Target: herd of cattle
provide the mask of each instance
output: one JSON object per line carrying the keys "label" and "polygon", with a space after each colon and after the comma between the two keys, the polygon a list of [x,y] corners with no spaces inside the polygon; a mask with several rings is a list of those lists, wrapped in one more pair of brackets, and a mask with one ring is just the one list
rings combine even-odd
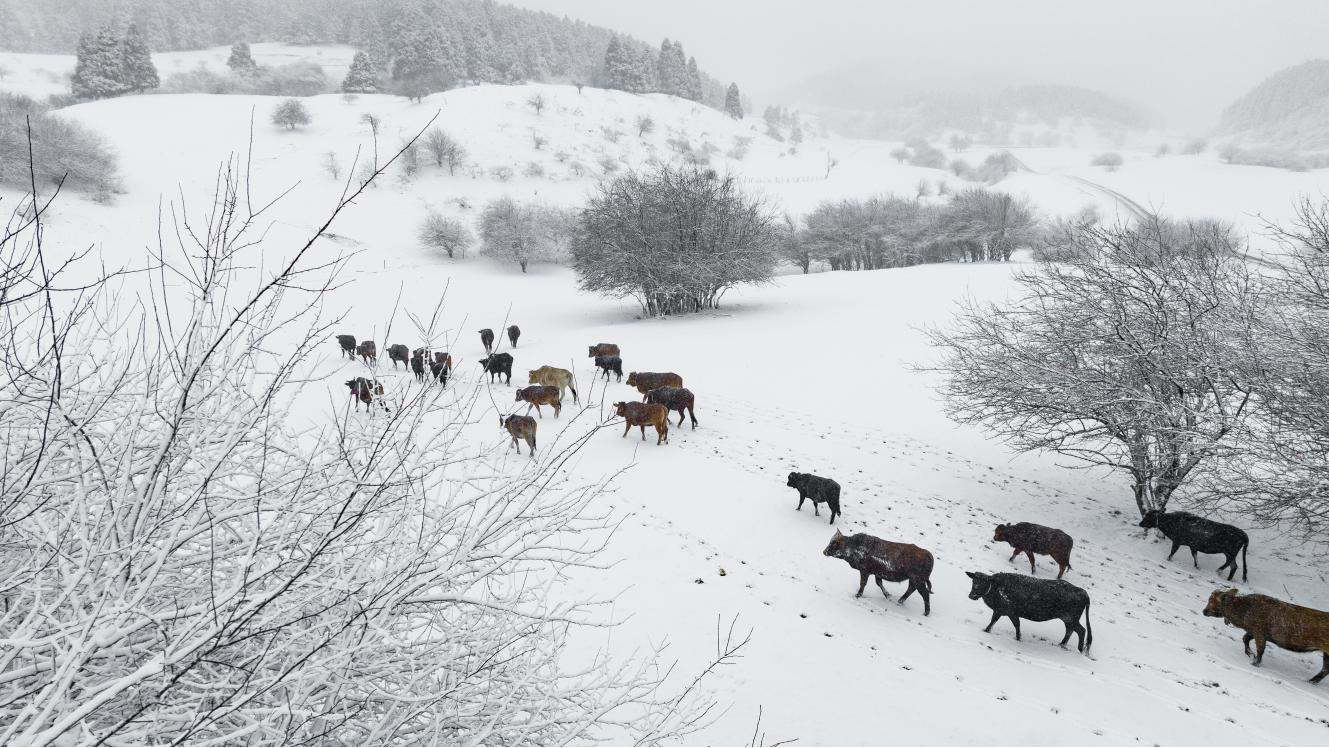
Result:
{"label": "herd of cattle", "polygon": [[[1062,579],[1071,566],[1072,536],[1061,530],[1027,522],[996,526],[993,541],[1007,543],[1014,549],[1009,561],[1025,553],[1035,574],[1035,554],[1049,556],[1059,565],[1056,579],[1042,579],[1024,574],[965,572],[971,581],[970,600],[982,600],[992,611],[985,633],[1002,618],[1010,618],[1018,641],[1021,637],[1020,620],[1061,621],[1066,629],[1060,646],[1064,646],[1075,633],[1079,652],[1087,652],[1094,641],[1089,617],[1090,597],[1085,590]],[[1250,656],[1250,641],[1256,642],[1255,665],[1261,664],[1267,642],[1294,652],[1321,652],[1322,668],[1310,681],[1315,684],[1329,674],[1329,613],[1296,605],[1261,594],[1240,595],[1236,589],[1213,591],[1202,614],[1220,619],[1245,631],[1242,644]],[[883,582],[907,582],[900,604],[917,591],[923,601],[925,616],[930,614],[932,553],[915,545],[892,542],[863,533],[846,536],[837,530],[822,554],[844,560],[861,576],[856,596],[861,597],[870,578],[889,600]],[[1246,554],[1250,537],[1241,529],[1184,512],[1149,511],[1138,526],[1157,529],[1173,544],[1167,557],[1169,561],[1182,546],[1191,550],[1194,568],[1198,568],[1198,553],[1225,555],[1225,561],[1217,570],[1229,570],[1227,580],[1234,578],[1240,553],[1243,581],[1247,581]],[[786,484],[799,492],[798,510],[810,498],[817,516],[822,503],[829,507],[831,524],[841,512],[840,487],[834,480],[806,473],[792,472]]]}
{"label": "herd of cattle", "polygon": [[[1011,561],[1023,553],[1029,559],[1031,575],[1036,572],[1034,555],[1047,555],[1059,565],[1055,580],[1020,574],[965,572],[971,580],[970,600],[982,600],[993,612],[986,633],[1002,618],[1010,618],[1019,641],[1021,619],[1039,622],[1058,620],[1064,624],[1063,648],[1075,633],[1079,652],[1088,652],[1093,641],[1088,592],[1062,578],[1071,567],[1072,537],[1062,530],[1027,522],[997,525],[993,540],[1012,546]],[[1316,684],[1329,673],[1329,614],[1259,594],[1243,595],[1232,589],[1213,591],[1203,612],[1244,630],[1243,643],[1248,656],[1250,641],[1256,642],[1255,665],[1260,665],[1268,642],[1292,652],[1322,652],[1323,667],[1310,681]],[[856,597],[861,597],[871,577],[889,600],[884,582],[907,582],[900,604],[917,591],[923,602],[925,616],[930,614],[932,553],[915,545],[892,542],[863,533],[845,536],[837,530],[822,554],[844,560],[861,575]],[[1234,578],[1240,553],[1243,581],[1247,580],[1246,555],[1250,537],[1241,529],[1184,512],[1150,511],[1138,526],[1157,529],[1172,542],[1169,561],[1182,546],[1189,549],[1197,569],[1199,553],[1224,555],[1229,582]],[[695,398],[675,373],[630,372],[626,382],[643,394],[642,402],[614,402],[615,414],[625,420],[624,436],[638,426],[644,441],[648,425],[657,433],[657,445],[668,442],[669,412],[678,412],[680,427],[688,416],[696,429]],[[544,366],[528,371],[529,386],[517,389],[515,403],[527,402],[526,415],[499,415],[499,423],[520,455],[521,440],[535,456],[537,421],[528,415],[532,407],[543,418],[542,406],[551,406],[557,419],[567,390],[579,404],[574,375],[566,369]],[[427,369],[431,380],[445,386],[454,364],[450,353],[396,344],[387,349],[394,367],[405,364],[422,383]],[[793,471],[786,484],[799,492],[798,510],[810,499],[817,517],[825,503],[832,525],[841,514],[840,485],[832,479]],[[478,361],[493,383],[498,376],[511,383],[512,354],[493,351],[494,331],[487,328],[479,331],[487,355]],[[623,380],[621,352],[617,344],[603,343],[588,347],[588,356],[607,382],[611,374]],[[345,356],[372,364],[378,359],[375,342],[341,334],[336,338]],[[359,377],[345,382],[354,400],[367,408],[384,392],[377,380]],[[515,324],[505,330],[514,349],[521,331]]]}

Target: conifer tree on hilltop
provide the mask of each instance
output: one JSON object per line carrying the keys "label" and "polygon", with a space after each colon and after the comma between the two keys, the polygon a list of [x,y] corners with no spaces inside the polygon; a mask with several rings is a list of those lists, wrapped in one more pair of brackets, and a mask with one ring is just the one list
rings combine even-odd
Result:
{"label": "conifer tree on hilltop", "polygon": [[122,64],[121,69],[123,77],[121,82],[126,90],[133,92],[140,92],[160,87],[160,79],[147,45],[137,26],[131,23],[128,27],[121,45]]}
{"label": "conifer tree on hilltop", "polygon": [[93,99],[117,96],[130,91],[125,82],[124,56],[121,42],[109,28],[104,28],[94,36],[86,35],[79,40],[75,70],[71,79],[71,91],[77,97],[83,99]]}
{"label": "conifer tree on hilltop", "polygon": [[698,102],[702,101],[703,95],[703,86],[699,68],[694,57],[689,58],[687,69],[687,89],[686,98]]}
{"label": "conifer tree on hilltop", "polygon": [[380,91],[378,80],[371,59],[365,51],[357,51],[349,68],[342,85],[343,92],[350,93],[376,93]]}
{"label": "conifer tree on hilltop", "polygon": [[731,83],[727,91],[725,100],[724,109],[725,113],[736,119],[742,119],[744,115],[742,107],[741,97],[737,83]]}
{"label": "conifer tree on hilltop", "polygon": [[248,43],[242,41],[234,43],[231,47],[230,55],[227,61],[228,68],[238,74],[244,75],[251,74],[257,71],[257,64],[253,58]]}

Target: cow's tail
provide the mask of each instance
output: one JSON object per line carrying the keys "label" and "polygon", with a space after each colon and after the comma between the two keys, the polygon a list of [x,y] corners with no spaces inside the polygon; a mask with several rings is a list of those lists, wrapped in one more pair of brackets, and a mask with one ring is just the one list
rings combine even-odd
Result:
{"label": "cow's tail", "polygon": [[1088,654],[1092,645],[1093,640],[1092,627],[1089,614],[1091,601],[1087,599],[1085,610],[1085,624],[1087,633],[1085,647],[1085,654]]}
{"label": "cow's tail", "polygon": [[933,591],[933,587],[930,578],[925,580],[927,588],[927,591],[931,594]]}

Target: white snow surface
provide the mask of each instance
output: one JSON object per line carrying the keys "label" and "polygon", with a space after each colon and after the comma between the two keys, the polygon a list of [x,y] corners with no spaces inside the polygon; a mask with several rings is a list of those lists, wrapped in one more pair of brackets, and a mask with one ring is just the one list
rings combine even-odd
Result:
{"label": "white snow surface", "polygon": [[[183,196],[198,208],[209,199],[220,160],[245,149],[253,113],[252,179],[258,199],[295,187],[274,213],[261,261],[275,263],[324,216],[342,188],[322,168],[329,150],[346,163],[372,149],[361,115],[373,111],[386,121],[382,153],[432,118],[466,146],[478,167],[451,176],[431,165],[410,183],[390,175],[352,207],[316,247],[319,259],[352,250],[347,285],[327,299],[329,315],[348,313],[344,331],[379,342],[417,344],[403,310],[427,315],[447,286],[445,324],[457,338],[458,387],[478,386],[479,328],[521,324],[513,385],[492,387],[497,407],[511,413],[513,390],[540,364],[573,368],[597,418],[610,416],[609,403],[638,396],[623,383],[597,384],[584,346],[609,341],[622,346],[625,370],[676,371],[696,394],[699,429],[674,427],[664,447],[611,427],[596,436],[570,469],[587,478],[630,467],[606,500],[620,525],[607,552],[610,569],[578,575],[570,585],[613,600],[614,630],[580,635],[578,648],[605,646],[621,656],[667,640],[681,674],[693,672],[714,655],[717,620],[754,633],[742,659],[705,682],[728,709],[690,742],[732,744],[750,741],[760,707],[765,742],[796,739],[799,744],[1322,744],[1329,740],[1329,685],[1309,685],[1320,658],[1271,648],[1262,668],[1252,668],[1241,650],[1240,632],[1200,614],[1222,559],[1203,555],[1197,571],[1137,527],[1129,491],[1119,476],[1068,469],[1047,457],[1021,456],[947,421],[933,392],[934,375],[913,370],[931,358],[919,326],[945,323],[959,297],[997,298],[1009,292],[1014,264],[952,264],[873,272],[783,275],[771,286],[734,293],[716,313],[643,321],[632,304],[582,295],[568,269],[536,265],[528,275],[474,257],[451,262],[418,245],[414,229],[430,206],[472,221],[485,202],[501,194],[573,206],[584,199],[606,158],[630,167],[670,155],[666,140],[680,131],[719,147],[714,166],[740,174],[784,211],[803,212],[821,200],[890,191],[911,194],[919,179],[954,180],[943,172],[898,165],[887,155],[893,144],[832,139],[806,143],[798,154],[760,134],[756,118],[738,121],[672,98],[546,85],[471,87],[432,96],[419,105],[388,96],[308,98],[313,126],[290,133],[268,125],[273,98],[149,95],[78,105],[64,112],[105,136],[119,151],[125,191],[107,205],[65,195],[51,217],[47,245],[70,250],[93,244],[112,266],[141,263],[155,238],[159,202]],[[1072,212],[1087,203],[1118,204],[1077,176],[1173,212],[1250,222],[1254,213],[1284,215],[1295,195],[1322,190],[1327,174],[1226,166],[1209,157],[1129,155],[1119,173],[1090,168],[1087,151],[1024,149],[1019,157],[1038,173],[1015,174],[1000,186],[1029,196],[1045,212]],[[1092,654],[1060,649],[1061,624],[1025,622],[1022,643],[1005,620],[986,635],[987,607],[968,598],[967,571],[1029,571],[991,533],[998,522],[1031,521],[1063,528],[1076,539],[1069,580],[1091,594]],[[900,606],[871,589],[856,600],[857,572],[821,553],[834,530],[784,484],[792,469],[833,477],[843,486],[840,530],[918,544],[935,555],[933,614],[925,618],[917,596]],[[1253,532],[1249,583],[1235,586],[1329,609],[1323,557],[1272,532]],[[328,383],[300,411],[311,420],[336,418],[358,365],[342,362],[331,339],[319,371]],[[384,359],[378,375],[397,393],[416,384]],[[543,446],[571,421],[567,409],[560,421],[547,412],[539,427]],[[553,156],[561,150],[592,168],[579,179]],[[656,118],[656,133],[639,139],[632,123],[640,112]],[[508,439],[486,425],[474,438],[503,451]],[[754,138],[743,161],[722,157],[738,137]],[[47,57],[5,55],[0,66],[32,58],[31,79]],[[540,116],[523,103],[535,91],[551,104]],[[533,159],[547,169],[544,179],[520,176]],[[508,183],[490,176],[502,164],[517,171]],[[606,142],[604,127],[623,130],[619,144]],[[506,465],[520,472],[529,458],[513,454]],[[841,161],[825,179],[827,151]],[[390,337],[383,336],[395,304],[400,306]],[[532,129],[550,140],[537,152]],[[1056,566],[1040,556],[1039,577]]]}

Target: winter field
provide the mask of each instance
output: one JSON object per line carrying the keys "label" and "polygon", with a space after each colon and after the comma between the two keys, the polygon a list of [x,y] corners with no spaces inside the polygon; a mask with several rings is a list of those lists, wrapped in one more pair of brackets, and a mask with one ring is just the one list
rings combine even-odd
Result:
{"label": "winter field", "polygon": [[[568,86],[484,86],[454,90],[413,103],[397,97],[323,95],[306,100],[313,124],[291,133],[268,124],[275,99],[245,96],[147,95],[77,105],[62,111],[102,135],[119,154],[124,190],[107,204],[64,195],[49,215],[47,243],[55,251],[92,246],[109,268],[145,263],[163,202],[207,203],[221,163],[233,156],[248,162],[256,201],[293,189],[276,207],[252,264],[275,265],[327,215],[354,163],[374,158],[365,112],[384,119],[378,150],[384,155],[432,121],[467,146],[470,164],[451,176],[430,164],[409,181],[391,171],[353,205],[315,246],[317,262],[347,255],[342,285],[325,298],[324,317],[343,319],[337,330],[379,341],[378,376],[391,403],[421,386],[382,355],[388,343],[419,344],[409,316],[427,317],[442,302],[442,324],[459,373],[447,387],[477,394],[481,412],[467,436],[479,449],[508,450],[494,415],[514,412],[513,390],[543,364],[574,370],[583,407],[539,420],[541,449],[552,449],[607,421],[566,469],[579,480],[623,472],[604,499],[616,528],[598,571],[580,569],[560,590],[610,600],[600,613],[618,626],[577,633],[577,656],[602,649],[621,655],[663,644],[684,680],[715,656],[717,626],[752,635],[740,658],[704,681],[725,710],[689,743],[795,742],[799,744],[1323,744],[1329,741],[1329,684],[1308,685],[1320,658],[1271,648],[1262,669],[1249,666],[1237,631],[1199,613],[1219,582],[1217,556],[1202,556],[1197,571],[1140,528],[1122,477],[1068,468],[1049,458],[1021,456],[947,420],[933,391],[934,375],[915,370],[933,356],[919,328],[946,322],[961,297],[1002,298],[1019,263],[949,264],[859,273],[783,274],[770,286],[732,294],[717,313],[641,320],[636,305],[582,294],[567,268],[536,265],[528,274],[474,256],[452,261],[420,245],[414,231],[430,208],[471,223],[482,205],[499,196],[577,206],[604,172],[669,158],[671,137],[716,146],[715,167],[736,173],[783,212],[804,213],[823,200],[888,192],[912,196],[920,180],[962,186],[947,171],[896,164],[889,143],[811,137],[797,153],[762,135],[755,118],[739,122],[687,101]],[[1125,166],[1112,173],[1088,165],[1093,149],[1012,149],[1027,168],[995,186],[1030,198],[1045,214],[1070,214],[1090,204],[1126,216],[1129,201],[1177,216],[1216,216],[1253,230],[1260,217],[1285,217],[1295,196],[1324,192],[1329,174],[1224,165],[1214,155],[1162,157],[1124,149]],[[967,571],[1028,571],[992,534],[995,524],[1019,520],[1056,525],[1076,538],[1070,581],[1090,592],[1094,645],[1090,656],[1057,647],[1061,626],[1026,622],[1020,643],[1005,620],[984,635],[989,609],[968,597]],[[844,487],[841,529],[921,545],[935,555],[933,613],[925,618],[917,596],[900,605],[869,591],[855,599],[856,572],[821,553],[834,530],[784,484],[793,469],[834,477]],[[676,371],[697,395],[698,429],[673,426],[666,446],[621,431],[610,404],[638,397],[625,383],[598,381],[585,348],[601,341],[620,345],[626,371]],[[1329,606],[1324,555],[1272,533],[1252,532],[1249,583],[1234,586],[1322,609]],[[330,338],[295,411],[310,425],[385,416],[347,413],[345,380],[369,372],[341,358]],[[521,325],[512,385],[487,383],[475,363],[484,354],[476,330]],[[0,88],[42,94],[72,62],[51,56],[0,54],[9,74]],[[224,50],[156,56],[162,73],[198,62],[223,65]],[[260,63],[294,53],[277,45],[254,45]],[[656,120],[655,132],[640,137],[632,125],[642,112]],[[346,50],[317,51],[332,69],[347,63]],[[530,469],[529,457],[510,454],[503,466],[514,473]],[[550,103],[539,115],[524,104],[533,91]],[[752,139],[743,159],[725,156],[742,137]],[[328,172],[329,152],[341,168],[340,180]],[[1050,559],[1039,557],[1038,576],[1049,576]]]}

